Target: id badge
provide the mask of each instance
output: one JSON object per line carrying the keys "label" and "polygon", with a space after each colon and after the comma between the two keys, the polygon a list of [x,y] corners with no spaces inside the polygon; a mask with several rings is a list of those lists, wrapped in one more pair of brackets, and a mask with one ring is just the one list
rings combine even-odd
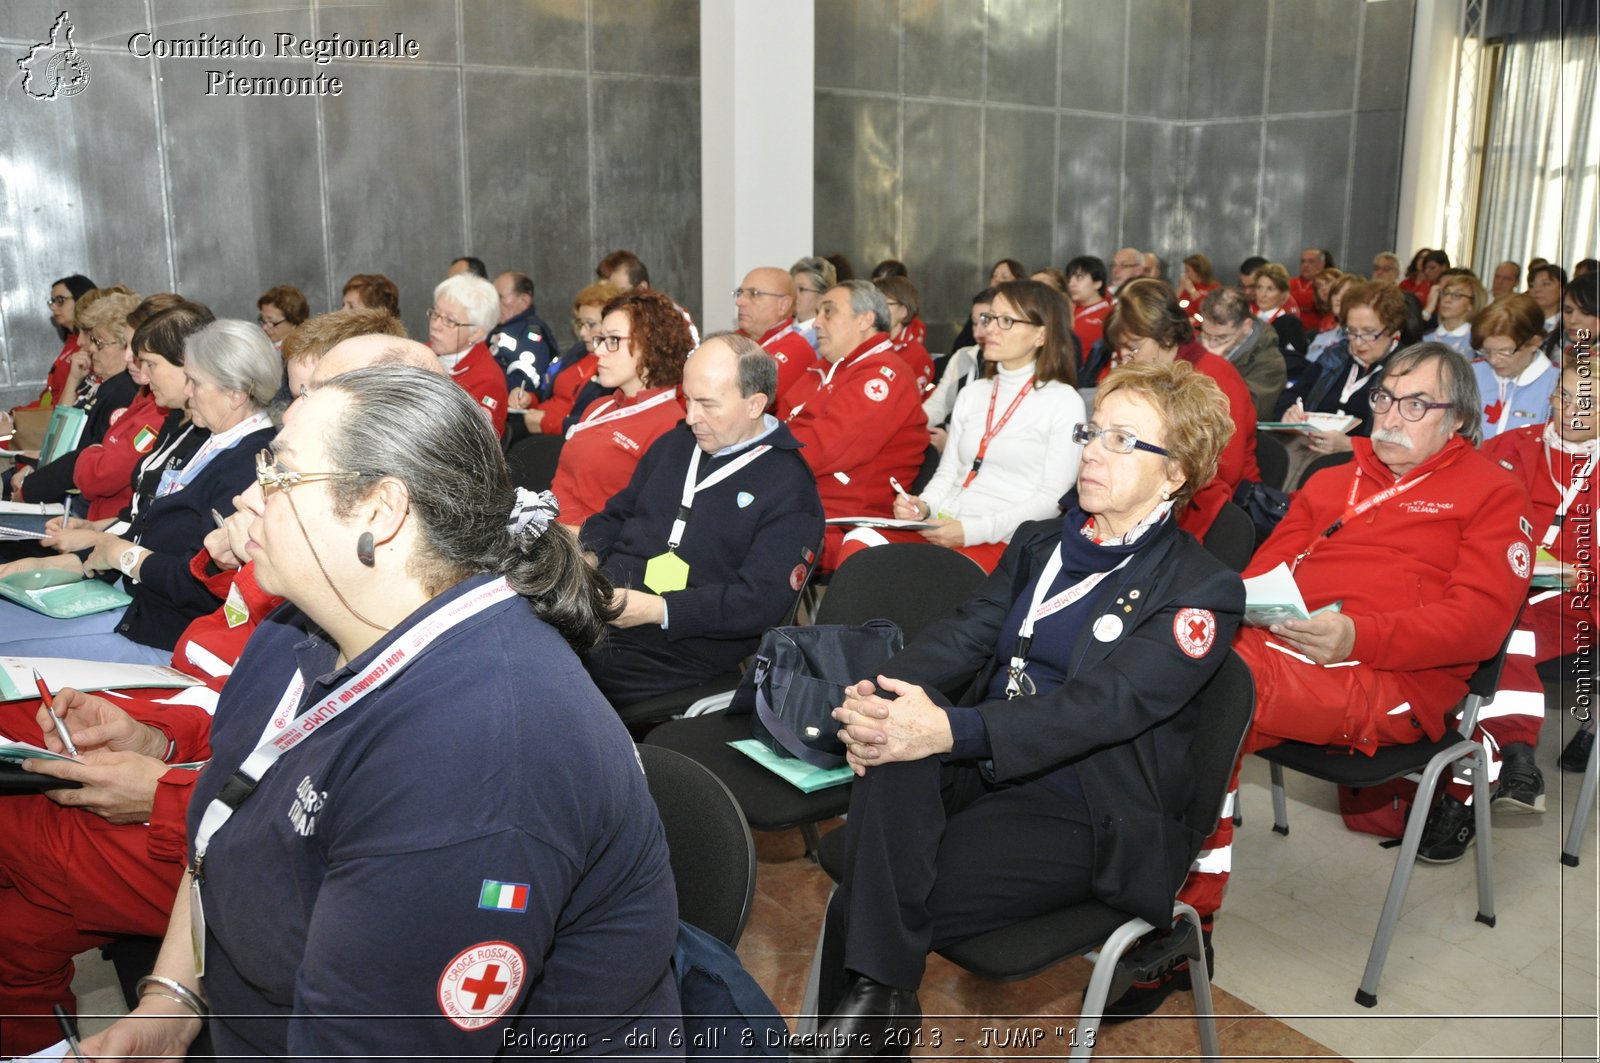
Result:
{"label": "id badge", "polygon": [[227,624],[230,629],[240,626],[249,620],[250,615],[248,607],[236,583],[233,583],[224,602],[223,611]]}
{"label": "id badge", "polygon": [[658,595],[686,589],[689,575],[689,565],[670,550],[649,560],[645,569],[644,580],[645,586]]}
{"label": "id badge", "polygon": [[190,905],[191,940],[195,972],[198,977],[205,977],[205,918],[203,912],[200,881],[191,877]]}

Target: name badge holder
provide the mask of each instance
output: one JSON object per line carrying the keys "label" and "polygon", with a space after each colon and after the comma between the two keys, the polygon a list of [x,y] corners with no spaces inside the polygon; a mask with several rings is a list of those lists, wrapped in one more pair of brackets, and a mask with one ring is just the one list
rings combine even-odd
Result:
{"label": "name badge holder", "polygon": [[687,588],[690,566],[675,553],[685,533],[687,523],[692,511],[694,497],[697,493],[723,481],[745,467],[771,449],[770,445],[761,444],[696,485],[699,464],[703,451],[696,445],[689,463],[679,507],[669,533],[667,550],[647,561],[644,577],[645,586],[654,593],[660,595]]}
{"label": "name badge holder", "polygon": [[1037,686],[1025,670],[1036,623],[1082,599],[1108,576],[1126,566],[1133,555],[1128,555],[1112,569],[1092,574],[1045,601],[1044,595],[1062,568],[1061,549],[1059,545],[1051,555],[1040,575],[1018,633],[1017,639],[1007,670],[1006,697],[1010,699],[1037,694]]}

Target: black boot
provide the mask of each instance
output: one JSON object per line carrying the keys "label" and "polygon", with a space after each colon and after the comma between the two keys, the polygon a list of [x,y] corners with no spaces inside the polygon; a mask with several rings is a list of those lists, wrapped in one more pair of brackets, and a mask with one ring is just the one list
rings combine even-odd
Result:
{"label": "black boot", "polygon": [[1590,754],[1595,742],[1595,731],[1586,726],[1578,730],[1562,752],[1560,759],[1560,764],[1563,770],[1578,773],[1586,772]]}

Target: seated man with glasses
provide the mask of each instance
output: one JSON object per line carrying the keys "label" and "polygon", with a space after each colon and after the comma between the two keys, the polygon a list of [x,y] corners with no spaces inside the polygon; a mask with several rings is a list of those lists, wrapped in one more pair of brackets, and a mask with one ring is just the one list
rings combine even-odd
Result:
{"label": "seated man with glasses", "polygon": [[[1324,745],[1370,756],[1381,746],[1440,738],[1479,663],[1497,654],[1526,596],[1534,555],[1527,492],[1515,477],[1479,453],[1482,412],[1470,365],[1444,343],[1418,343],[1390,357],[1383,381],[1366,396],[1375,417],[1370,438],[1353,438],[1354,461],[1313,474],[1243,574],[1247,580],[1288,564],[1312,618],[1240,629],[1232,643],[1251,669],[1256,688],[1256,710],[1244,754],[1289,740]],[[1211,887],[1192,878],[1184,896],[1205,916],[1219,904],[1225,872],[1201,876]]]}
{"label": "seated man with glasses", "polygon": [[791,389],[818,360],[815,349],[797,327],[795,317],[796,281],[786,270],[775,267],[760,267],[750,271],[733,294],[739,331],[760,345],[777,364],[779,370],[773,408],[781,413],[788,411],[786,401]]}

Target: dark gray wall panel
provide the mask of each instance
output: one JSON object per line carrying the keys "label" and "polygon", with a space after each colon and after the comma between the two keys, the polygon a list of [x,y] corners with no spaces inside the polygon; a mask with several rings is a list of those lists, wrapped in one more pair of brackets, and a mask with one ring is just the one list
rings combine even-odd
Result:
{"label": "dark gray wall panel", "polygon": [[[905,41],[904,54],[904,90],[908,95],[971,99],[980,99],[983,89],[983,47],[984,17],[982,0],[941,0],[937,3],[908,5],[903,12]],[[823,36],[819,20],[819,44]]]}
{"label": "dark gray wall panel", "polygon": [[1268,61],[1267,28],[1270,0],[1191,0],[1191,18],[1188,108],[1189,119],[1202,119],[1260,114],[1263,106],[1263,77]]}
{"label": "dark gray wall panel", "polygon": [[[154,21],[152,31],[159,37],[193,38],[205,31],[226,38],[236,38],[242,35],[263,41],[267,59],[276,56],[276,33],[291,33],[302,39],[312,35],[311,0],[252,0],[222,5],[213,0],[153,0],[151,5]],[[286,59],[289,63],[305,65],[313,71],[328,69],[303,59]],[[189,60],[185,65],[198,65],[200,60]]]}
{"label": "dark gray wall panel", "polygon": [[[897,251],[900,195],[899,105],[893,100],[820,92],[816,95],[814,225],[816,252],[823,255],[844,251],[864,276],[874,262]],[[937,168],[957,152],[943,145],[936,156],[919,160],[920,167]]]}
{"label": "dark gray wall panel", "polygon": [[[1155,253],[1163,259],[1170,278],[1174,253],[1179,257],[1187,251],[1179,227],[1180,129],[1172,123],[1129,121],[1126,126],[1126,151],[1124,165],[1123,198],[1128,207],[1124,212],[1120,243]],[[1112,248],[1105,255],[1108,265]]]}
{"label": "dark gray wall panel", "polygon": [[1062,16],[1060,83],[1060,104],[1065,109],[1096,111],[1121,114],[1124,106],[1124,87],[1126,20],[1126,0],[1062,0]]}
{"label": "dark gray wall panel", "polygon": [[583,70],[586,65],[586,0],[498,0],[490,4],[474,3],[468,7],[464,28],[465,61],[469,63],[533,68]]}
{"label": "dark gray wall panel", "polygon": [[1209,123],[1185,129],[1184,199],[1190,248],[1210,256],[1217,278],[1229,284],[1236,280],[1236,264],[1257,252],[1256,221],[1261,176],[1259,161],[1262,124],[1257,120]]}
{"label": "dark gray wall panel", "polygon": [[855,89],[890,92],[899,91],[899,0],[817,0],[815,7],[815,83],[818,88]]}
{"label": "dark gray wall panel", "polygon": [[1058,39],[1060,24],[1059,5],[1053,0],[991,0],[988,33],[988,100],[1055,107],[1058,87]]}
{"label": "dark gray wall panel", "polygon": [[327,203],[331,282],[340,289],[351,274],[380,271],[399,285],[403,315],[414,336],[427,337],[426,311],[451,259],[463,253],[468,242],[464,222],[464,169],[458,108],[440,103],[455,100],[459,77],[454,69],[370,65],[361,72],[362,100],[382,100],[391,113],[428,117],[425,144],[409,136],[373,137],[371,108],[350,101],[324,107],[327,169]]}
{"label": "dark gray wall panel", "polygon": [[623,247],[634,250],[650,268],[652,287],[667,293],[684,306],[698,307],[701,299],[699,83],[620,79],[598,81],[595,86],[595,129],[605,131],[595,142],[596,254]]}
{"label": "dark gray wall panel", "polygon": [[1190,45],[1187,32],[1188,0],[1139,0],[1129,5],[1127,112],[1131,115],[1150,115],[1166,118],[1183,118],[1185,110],[1184,71]]}
{"label": "dark gray wall panel", "polygon": [[92,61],[89,87],[73,98],[27,100],[13,82],[5,94],[6,126],[0,141],[0,224],[10,232],[0,243],[0,308],[5,315],[4,386],[39,383],[60,347],[45,305],[50,280],[79,271],[104,284],[122,282],[142,293],[166,288],[170,281],[159,168],[154,148],[143,139],[155,125],[149,61],[107,54]]}
{"label": "dark gray wall panel", "polygon": [[1355,166],[1350,197],[1349,237],[1344,255],[1335,260],[1357,272],[1369,272],[1373,255],[1383,251],[1396,251],[1404,262],[1411,249],[1398,249],[1393,246],[1396,228],[1404,113],[1399,111],[1357,113],[1354,156]]}
{"label": "dark gray wall panel", "polygon": [[[493,275],[509,268],[526,272],[534,279],[539,313],[564,337],[570,296],[591,280],[595,256],[591,247],[588,152],[577,150],[550,150],[552,145],[586,144],[586,81],[565,75],[479,71],[468,82],[466,104],[470,216],[473,253],[484,259]],[[539,100],[540,108],[515,127],[506,123],[506,100]]]}
{"label": "dark gray wall panel", "polygon": [[[217,96],[193,106],[200,93],[193,83],[200,75],[192,60],[160,60],[161,84],[178,291],[211,306],[219,316],[255,319],[255,298],[273,284],[292,284],[305,294],[315,314],[329,309],[329,288],[322,243],[322,190],[317,160],[316,99],[275,100],[269,107],[259,98]],[[310,67],[299,69],[285,61],[229,60],[229,67],[241,77],[309,76]],[[229,144],[227,155],[219,157],[218,144]]]}
{"label": "dark gray wall panel", "polygon": [[1382,3],[1362,4],[1364,23],[1357,108],[1361,110],[1401,110],[1405,107],[1412,42],[1413,0],[1388,0]]}
{"label": "dark gray wall panel", "polygon": [[[350,38],[385,39],[400,31],[419,44],[419,61],[438,63],[455,63],[461,61],[457,20],[457,4],[436,0],[362,0],[358,3],[319,3],[317,7],[317,36],[329,37],[336,32]],[[334,63],[323,69],[343,76],[346,70],[363,64],[343,61]]]}
{"label": "dark gray wall panel", "polygon": [[1350,115],[1270,120],[1266,123],[1266,144],[1261,193],[1261,228],[1259,253],[1290,268],[1291,276],[1297,271],[1299,252],[1306,246],[1326,247],[1334,252],[1336,262],[1342,260],[1345,203],[1347,199]]}
{"label": "dark gray wall panel", "polygon": [[[978,152],[950,150],[950,145],[979,143],[982,110],[975,106],[908,101],[905,106],[905,157],[912,161],[905,169],[901,253],[919,290],[929,331],[929,350],[947,351],[955,332],[948,323],[959,320],[968,308],[974,269],[980,258],[979,220],[973,190],[980,187]],[[862,261],[858,265],[869,270],[873,261]]]}
{"label": "dark gray wall panel", "polygon": [[687,77],[699,77],[699,0],[592,0],[591,9],[594,21],[594,71]]}
{"label": "dark gray wall panel", "polygon": [[1352,98],[1356,69],[1356,50],[1361,8],[1369,6],[1361,0],[1299,0],[1274,5],[1267,111],[1274,114],[1348,109]]}
{"label": "dark gray wall panel", "polygon": [[990,108],[987,115],[984,142],[985,175],[983,188],[984,228],[978,275],[971,279],[987,284],[987,268],[1002,257],[1016,257],[1032,270],[1048,264],[1062,265],[1054,256],[1054,235],[1049,223],[1054,207],[1055,183],[1055,115],[1045,112]]}
{"label": "dark gray wall panel", "polygon": [[1062,114],[1059,119],[1060,133],[1059,142],[1056,225],[1052,260],[1060,264],[1079,254],[1094,254],[1109,261],[1118,243],[1122,197],[1120,179],[1122,168],[1122,120]]}

